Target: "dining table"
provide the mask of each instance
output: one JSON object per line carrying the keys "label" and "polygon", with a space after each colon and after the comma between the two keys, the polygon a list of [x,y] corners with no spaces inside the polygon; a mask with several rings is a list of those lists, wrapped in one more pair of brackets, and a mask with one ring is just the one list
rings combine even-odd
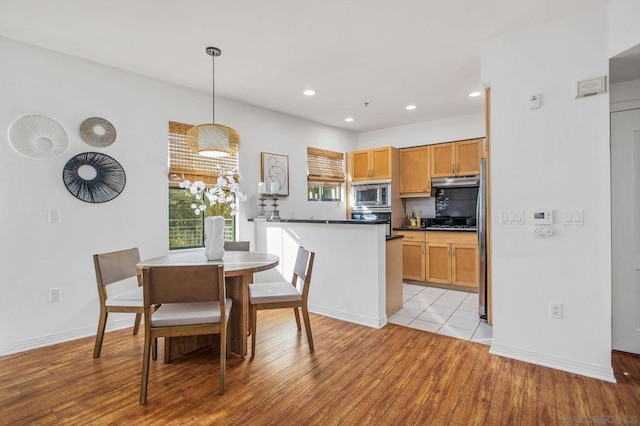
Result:
{"label": "dining table", "polygon": [[[207,260],[203,249],[188,249],[173,251],[166,255],[143,260],[136,265],[140,269],[147,267],[174,267],[208,265],[216,264],[224,266],[224,270],[227,298],[232,298],[232,304],[229,327],[230,339],[230,352],[244,357],[248,354],[247,343],[249,310],[248,287],[252,282],[254,273],[274,268],[278,265],[280,260],[278,256],[263,252],[247,251],[226,251],[221,260]],[[203,346],[203,340],[194,337],[192,338],[173,338],[165,343],[164,362],[169,362]]]}

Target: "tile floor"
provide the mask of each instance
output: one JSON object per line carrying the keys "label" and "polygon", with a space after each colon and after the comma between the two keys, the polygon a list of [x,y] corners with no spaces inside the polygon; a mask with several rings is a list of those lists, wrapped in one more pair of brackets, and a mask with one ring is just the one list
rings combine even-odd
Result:
{"label": "tile floor", "polygon": [[490,345],[492,338],[492,327],[483,320],[478,319],[478,294],[410,284],[404,283],[403,288],[403,308],[387,320],[392,323],[426,331]]}

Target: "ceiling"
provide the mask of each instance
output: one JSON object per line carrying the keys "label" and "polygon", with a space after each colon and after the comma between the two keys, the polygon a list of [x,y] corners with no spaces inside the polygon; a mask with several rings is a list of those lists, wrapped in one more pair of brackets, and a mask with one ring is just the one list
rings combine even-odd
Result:
{"label": "ceiling", "polygon": [[[215,60],[216,95],[300,117],[331,126],[360,132],[483,111],[484,97],[468,98],[468,92],[483,89],[480,74],[481,47],[484,41],[519,30],[523,27],[562,18],[578,11],[604,4],[608,0],[399,0],[393,1],[349,0],[232,0],[0,0],[0,35],[206,92],[212,93],[211,58],[204,53],[207,46],[220,47],[223,55]],[[318,93],[308,98],[301,93],[310,87]],[[410,103],[418,107],[412,111],[404,109]],[[345,117],[354,117],[353,123],[344,122]]]}

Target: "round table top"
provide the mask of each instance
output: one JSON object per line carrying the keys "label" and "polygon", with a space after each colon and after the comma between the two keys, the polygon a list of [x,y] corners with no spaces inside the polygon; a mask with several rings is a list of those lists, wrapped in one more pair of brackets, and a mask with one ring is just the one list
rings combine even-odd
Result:
{"label": "round table top", "polygon": [[137,264],[138,269],[148,266],[189,266],[219,264],[224,264],[225,276],[234,276],[247,274],[267,270],[276,267],[279,263],[279,257],[268,253],[247,251],[226,251],[222,260],[215,260],[211,261],[207,260],[204,254],[204,248],[200,249],[190,249],[171,252],[167,255],[143,260]]}

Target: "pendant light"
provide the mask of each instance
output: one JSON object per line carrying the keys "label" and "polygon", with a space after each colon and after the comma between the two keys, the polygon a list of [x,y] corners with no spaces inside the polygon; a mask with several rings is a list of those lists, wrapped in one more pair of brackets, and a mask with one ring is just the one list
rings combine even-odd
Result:
{"label": "pendant light", "polygon": [[240,137],[237,131],[229,127],[217,124],[215,124],[215,57],[221,56],[221,50],[215,47],[206,47],[206,53],[212,57],[213,67],[212,93],[213,107],[212,123],[194,126],[187,132],[186,139],[186,143],[189,149],[201,155],[208,157],[222,157],[237,154],[240,146]]}

